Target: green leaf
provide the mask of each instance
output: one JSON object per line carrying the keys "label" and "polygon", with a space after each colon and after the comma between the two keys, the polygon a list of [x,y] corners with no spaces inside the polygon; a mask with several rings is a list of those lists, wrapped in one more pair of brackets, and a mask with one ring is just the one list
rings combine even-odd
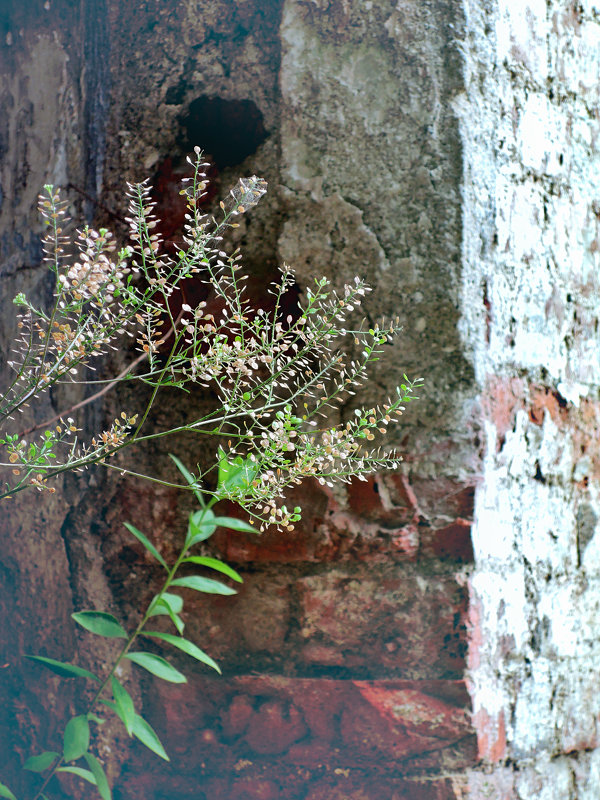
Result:
{"label": "green leaf", "polygon": [[259,530],[255,527],[244,521],[231,517],[215,517],[213,521],[216,526],[224,527],[233,530],[251,533],[258,534]]}
{"label": "green leaf", "polygon": [[148,722],[139,715],[136,714],[133,729],[133,734],[147,747],[166,761],[170,760],[164,748],[155,732]]}
{"label": "green leaf", "polygon": [[210,557],[193,556],[183,559],[182,563],[192,563],[204,566],[220,572],[226,575],[236,581],[241,583],[243,580],[239,574],[232,568],[220,560]]}
{"label": "green leaf", "polygon": [[165,561],[155,547],[145,535],[129,522],[125,522],[124,525],[138,540],[153,557],[168,571],[169,569]]}
{"label": "green leaf", "polygon": [[195,512],[190,516],[186,541],[186,547],[190,547],[199,542],[207,539],[216,531],[216,526],[213,522],[214,518],[214,513],[209,509]]}
{"label": "green leaf", "polygon": [[61,767],[56,770],[56,772],[62,772],[74,774],[83,779],[96,786],[96,780],[92,772],[76,766],[68,766],[66,767]]}
{"label": "green leaf", "polygon": [[229,595],[237,594],[236,590],[218,581],[212,579],[194,575],[175,579],[171,582],[171,586],[177,586],[192,589],[196,591],[212,594]]}
{"label": "green leaf", "polygon": [[85,629],[95,634],[110,638],[129,638],[126,632],[114,616],[108,613],[96,611],[82,611],[71,614],[74,620]]}
{"label": "green leaf", "polygon": [[74,761],[78,759],[88,750],[90,738],[89,724],[86,715],[80,715],[73,718],[67,723],[64,734],[64,742],[63,757],[66,762]]}
{"label": "green leaf", "polygon": [[177,683],[186,683],[187,679],[184,675],[167,662],[164,658],[151,653],[139,652],[130,652],[125,655],[125,657],[158,677],[170,682]]}
{"label": "green leaf", "polygon": [[54,763],[57,758],[60,758],[60,754],[52,751],[45,751],[39,755],[28,758],[23,767],[24,769],[35,772],[42,772],[49,768]]}
{"label": "green leaf", "polygon": [[160,639],[178,648],[192,657],[211,667],[221,674],[221,670],[216,662],[193,643],[186,639],[169,634],[160,632],[155,632],[145,631],[143,635]]}
{"label": "green leaf", "polygon": [[79,677],[85,677],[100,682],[100,679],[92,673],[75,665],[40,656],[24,655],[25,658],[38,662],[54,673],[66,678]]}
{"label": "green leaf", "polygon": [[149,613],[149,616],[162,615],[168,615],[172,621],[177,631],[182,635],[185,625],[179,616],[179,613],[183,607],[183,600],[180,596],[164,592],[156,604]]}
{"label": "green leaf", "polygon": [[133,731],[133,725],[135,714],[135,710],[133,700],[129,694],[116,678],[112,675],[111,680],[111,686],[115,703],[116,712],[123,722],[129,736],[131,736]]}
{"label": "green leaf", "polygon": [[198,487],[197,479],[189,471],[177,457],[172,454],[168,454],[178,469],[192,488],[194,494],[199,501],[200,505],[204,507],[205,503],[204,497]]}
{"label": "green leaf", "polygon": [[225,452],[220,446],[218,452],[218,461],[219,465],[218,476],[218,488],[224,489],[228,492],[243,491],[248,488],[255,476],[258,470],[258,465],[249,459],[242,459],[241,455],[230,461],[229,461]]}
{"label": "green leaf", "polygon": [[158,596],[151,602],[156,604],[156,606],[151,605],[151,611],[149,612],[149,616],[164,615],[168,613],[167,609],[170,608],[173,613],[180,614],[183,608],[183,600],[179,595],[175,595],[167,592],[164,592],[157,601]]}
{"label": "green leaf", "polygon": [[5,798],[8,800],[18,800],[8,787],[4,784],[0,782],[0,797]]}
{"label": "green leaf", "polygon": [[87,714],[87,717],[89,721],[93,721],[98,724],[104,724],[105,720],[105,719],[98,716],[91,712]]}
{"label": "green leaf", "polygon": [[87,752],[83,756],[94,776],[96,785],[101,796],[102,800],[112,800],[112,797],[109,785],[103,768],[96,758],[91,753]]}

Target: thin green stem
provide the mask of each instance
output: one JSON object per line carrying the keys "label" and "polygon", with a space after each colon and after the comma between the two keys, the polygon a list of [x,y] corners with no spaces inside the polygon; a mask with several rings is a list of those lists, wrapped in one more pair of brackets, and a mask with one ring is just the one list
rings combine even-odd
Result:
{"label": "thin green stem", "polygon": [[[131,648],[133,644],[142,631],[151,615],[151,613],[169,587],[189,550],[187,536],[185,544],[171,568],[160,590],[152,599],[148,605],[140,621],[123,646],[118,654],[109,671],[84,712],[86,716],[91,713],[100,699],[120,664]],[[45,778],[43,783],[31,800],[39,800],[50,781],[65,760],[63,756],[53,765],[51,770]],[[202,509],[197,524],[200,528],[206,512],[220,499],[214,496]]]}

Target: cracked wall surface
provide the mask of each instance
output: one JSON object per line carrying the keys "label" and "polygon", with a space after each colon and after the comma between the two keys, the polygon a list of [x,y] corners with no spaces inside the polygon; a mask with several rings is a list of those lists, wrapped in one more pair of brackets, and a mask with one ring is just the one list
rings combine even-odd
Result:
{"label": "cracked wall surface", "polygon": [[[304,510],[303,524],[293,534],[252,537],[219,531],[205,551],[233,563],[246,581],[237,597],[190,604],[188,635],[221,663],[223,678],[178,662],[191,676],[186,694],[131,671],[126,683],[173,757],[168,767],[107,725],[94,742],[121,800],[212,797],[272,800],[459,800],[475,798],[588,800],[598,795],[598,518],[597,177],[598,9],[593,2],[444,2],[440,0],[196,0],[83,3],[31,0],[0,16],[2,37],[0,260],[3,345],[15,338],[11,299],[19,289],[47,302],[51,289],[41,262],[35,198],[44,182],[67,184],[72,212],[123,233],[123,182],[151,176],[166,236],[177,239],[182,220],[177,188],[193,145],[212,149],[210,199],[214,205],[239,175],[260,174],[269,181],[269,194],[224,244],[241,247],[257,298],[284,260],[297,270],[299,298],[311,279],[326,274],[336,287],[360,274],[375,288],[363,306],[368,320],[398,315],[405,328],[356,401],[379,402],[404,373],[427,378],[421,401],[409,407],[394,444],[406,454],[402,470],[336,491],[307,484],[293,498]],[[162,552],[172,552],[193,501],[171,489],[96,471],[62,480],[49,501],[16,498],[2,520],[3,640],[9,644],[0,722],[0,765],[19,783],[18,765],[34,747],[48,747],[64,708],[79,697],[22,664],[17,652],[33,651],[103,669],[110,650],[90,651],[89,639],[71,629],[71,610],[99,606],[132,623],[152,589],[153,569],[121,524],[126,519],[147,532]],[[213,458],[214,446],[177,439],[138,450],[129,465],[172,479],[169,451],[191,464]],[[127,387],[86,408],[82,426],[90,436],[124,407],[133,414],[144,398]],[[201,390],[183,398],[166,393],[149,417],[155,431],[212,402]],[[78,387],[50,394],[30,416],[39,421],[82,398]],[[125,346],[102,363],[104,374],[116,374],[133,355]],[[48,621],[40,622],[39,595]]]}

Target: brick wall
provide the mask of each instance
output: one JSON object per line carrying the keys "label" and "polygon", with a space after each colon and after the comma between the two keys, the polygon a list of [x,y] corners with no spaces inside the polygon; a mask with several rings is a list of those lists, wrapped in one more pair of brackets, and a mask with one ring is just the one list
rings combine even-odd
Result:
{"label": "brick wall", "polygon": [[[110,729],[96,743],[116,786],[115,798],[259,800],[501,800],[595,800],[600,792],[598,657],[598,350],[597,334],[599,6],[573,2],[318,0],[216,0],[139,6],[118,0],[96,5],[102,32],[64,0],[52,0],[53,17],[31,17],[15,6],[1,59],[3,116],[2,213],[3,342],[12,338],[10,298],[22,287],[42,298],[47,290],[36,247],[35,195],[48,179],[85,188],[102,203],[95,212],[122,211],[122,178],[136,180],[168,163],[173,175],[193,144],[203,144],[203,121],[212,109],[238,147],[239,110],[252,110],[253,146],[215,163],[217,191],[244,171],[267,177],[269,196],[244,222],[237,241],[258,284],[284,259],[297,269],[300,288],[322,273],[338,285],[360,273],[375,289],[363,309],[368,317],[399,315],[406,330],[361,392],[360,402],[379,401],[404,371],[427,378],[421,402],[410,407],[395,444],[407,455],[401,472],[330,493],[309,484],[293,499],[305,509],[302,526],[291,535],[217,535],[206,550],[224,557],[244,574],[240,595],[189,605],[188,634],[221,663],[223,677],[193,671],[188,694],[131,672],[130,686],[173,759],[167,766]],[[16,500],[1,524],[6,583],[1,616],[12,650],[26,649],[89,663],[89,640],[71,630],[71,609],[99,605],[133,621],[153,579],[151,565],[121,526],[126,518],[148,533],[166,553],[174,548],[192,501],[172,491],[98,473],[64,481],[48,506]],[[9,771],[37,744],[45,748],[49,717],[65,701],[24,673],[16,656],[3,673],[12,694],[0,712],[0,764]],[[137,455],[136,466],[172,478],[169,450],[190,464],[213,457],[208,445],[162,443]],[[125,392],[87,411],[84,425],[91,431],[135,399]],[[186,418],[190,404],[207,401],[199,394],[158,404],[151,424]],[[39,621],[33,585],[48,593],[49,624]],[[67,401],[58,395],[46,399],[43,418]],[[114,355],[113,373],[123,366],[123,353]],[[99,669],[110,654],[96,654]]]}

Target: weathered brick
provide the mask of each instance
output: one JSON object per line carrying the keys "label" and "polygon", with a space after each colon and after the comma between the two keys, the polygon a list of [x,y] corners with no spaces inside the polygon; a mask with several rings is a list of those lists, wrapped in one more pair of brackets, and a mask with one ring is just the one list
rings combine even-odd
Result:
{"label": "weathered brick", "polygon": [[201,596],[191,591],[185,592],[186,603],[183,615],[188,636],[213,656],[226,671],[269,667],[297,671],[333,668],[385,671],[390,675],[416,677],[460,676],[464,668],[466,651],[466,589],[449,575],[416,575],[405,567],[389,565],[385,567],[360,564],[350,568],[304,574],[293,568],[274,572],[273,567],[242,573],[244,582],[233,597]]}
{"label": "weathered brick", "polygon": [[[342,561],[354,560],[384,562],[391,560],[416,561],[420,556],[464,563],[473,560],[467,526],[473,514],[473,486],[442,479],[439,486],[429,481],[414,479],[421,499],[417,499],[413,486],[401,475],[371,477],[365,482],[353,480],[348,489],[348,508],[342,508],[327,489],[315,482],[293,492],[288,502],[303,506],[303,518],[294,531],[286,533],[266,532],[260,536],[218,530],[211,543],[224,558],[237,562],[277,562],[284,563]],[[240,513],[232,504],[222,504],[220,513],[236,515]]]}
{"label": "weathered brick", "polygon": [[466,594],[451,576],[424,577],[403,571],[388,570],[375,573],[369,571],[345,572],[338,570],[300,578],[296,585],[299,596],[298,622],[305,641],[299,645],[302,658],[309,663],[337,664],[351,667],[380,665],[399,674],[414,676],[453,674],[460,675],[464,667],[465,633],[463,618],[466,606]]}
{"label": "weathered brick", "polygon": [[292,616],[290,575],[276,575],[271,572],[255,572],[244,575],[243,585],[235,584],[238,595],[221,597],[201,595],[192,591],[183,592],[186,599],[183,617],[186,622],[187,635],[208,651],[217,661],[224,660],[230,665],[235,664],[238,669],[253,661],[259,654],[274,654],[276,658],[284,649]]}
{"label": "weathered brick", "polygon": [[474,557],[471,536],[472,521],[457,518],[453,523],[445,527],[434,530],[426,529],[421,531],[420,538],[420,554],[458,563],[473,563]]}
{"label": "weathered brick", "polygon": [[[165,784],[176,788],[178,782],[202,778],[202,788],[225,775],[228,781],[240,781],[239,788],[252,786],[254,780],[266,795],[285,786],[290,775],[294,784],[301,775],[304,791],[317,791],[318,785],[336,786],[344,775],[350,791],[368,791],[367,775],[372,773],[375,784],[393,786],[397,777],[449,764],[458,769],[472,763],[473,745],[464,684],[458,681],[360,681],[247,676],[230,679],[192,678],[189,688],[157,684],[157,691],[145,711],[173,759],[164,778]],[[425,784],[405,782],[403,792],[411,785],[426,793]],[[414,796],[452,798],[445,788],[446,793]],[[293,797],[284,790],[281,797]]]}

